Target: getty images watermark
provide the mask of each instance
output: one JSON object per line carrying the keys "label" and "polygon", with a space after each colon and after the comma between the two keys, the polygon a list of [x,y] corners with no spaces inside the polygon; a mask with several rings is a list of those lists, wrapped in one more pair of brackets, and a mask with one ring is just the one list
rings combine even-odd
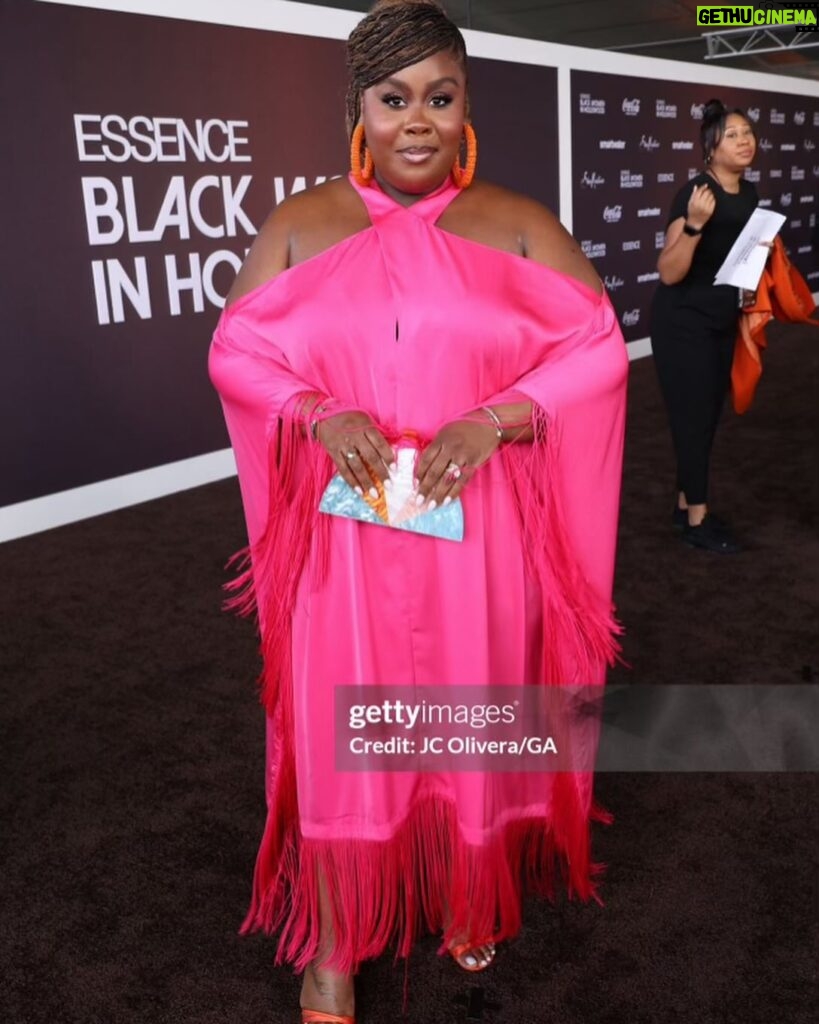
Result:
{"label": "getty images watermark", "polygon": [[777,3],[775,8],[764,0],[758,5],[719,5],[697,6],[697,25],[706,27],[731,28],[784,26],[799,31],[819,31],[819,3]]}
{"label": "getty images watermark", "polygon": [[760,772],[819,771],[819,687],[812,685],[741,685],[702,686],[686,685],[564,686],[338,686],[335,690],[335,759],[337,771],[587,772],[591,771]]}

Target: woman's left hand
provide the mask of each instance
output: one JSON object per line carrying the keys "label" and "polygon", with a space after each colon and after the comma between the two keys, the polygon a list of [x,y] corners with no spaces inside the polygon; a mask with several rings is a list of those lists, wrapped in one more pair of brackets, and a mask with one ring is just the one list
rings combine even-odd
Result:
{"label": "woman's left hand", "polygon": [[455,420],[445,425],[422,453],[417,469],[419,494],[425,499],[430,510],[458,497],[478,467],[496,451],[500,444],[496,426],[489,420],[482,422],[476,415],[476,420]]}

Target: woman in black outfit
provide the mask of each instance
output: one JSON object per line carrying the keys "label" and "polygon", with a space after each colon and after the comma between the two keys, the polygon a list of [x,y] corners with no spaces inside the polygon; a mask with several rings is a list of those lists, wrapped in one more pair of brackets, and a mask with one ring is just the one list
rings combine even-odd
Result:
{"label": "woman in black outfit", "polygon": [[677,500],[672,518],[687,543],[711,551],[730,553],[740,550],[727,526],[708,514],[707,495],[709,458],[716,427],[729,385],[734,344],[742,298],[751,301],[753,296],[729,285],[713,285],[715,275],[758,202],[756,188],[742,176],[755,157],[756,141],[753,128],[743,111],[726,109],[721,102],[712,99],[705,107],[700,131],[706,170],[689,181],[676,195],[669,214],[665,245],[657,262],[661,281],[652,304],[650,329],[656,369],[669,418],[677,463]]}

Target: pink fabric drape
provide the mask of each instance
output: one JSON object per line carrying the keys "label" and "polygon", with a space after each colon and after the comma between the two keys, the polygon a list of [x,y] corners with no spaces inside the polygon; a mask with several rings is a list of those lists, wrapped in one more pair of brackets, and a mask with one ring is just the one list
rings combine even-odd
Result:
{"label": "pink fabric drape", "polygon": [[[336,920],[335,965],[348,970],[394,943],[402,955],[422,927],[480,938],[512,936],[519,928],[522,889],[552,893],[554,864],[561,864],[571,893],[594,896],[596,867],[589,858],[589,822],[595,815],[589,773],[342,773],[334,768],[333,689],[340,684],[440,685],[601,683],[616,646],[611,599],[625,412],[626,349],[608,298],[555,270],[445,232],[435,222],[459,192],[450,182],[406,209],[376,187],[358,189],[373,225],[253,290],[224,311],[211,346],[210,375],[221,396],[236,457],[250,543],[250,559],[237,605],[258,610],[264,660],[263,698],[268,714],[268,815],[245,929],[281,930],[277,959],[302,967],[317,953],[319,884],[324,880]],[[465,537],[459,544],[321,515],[316,506],[333,467],[328,455],[300,431],[302,395],[316,390],[367,412],[391,436],[409,428],[430,439],[445,422],[479,405],[529,397],[535,406],[536,441],[507,446],[480,468],[463,494]]]}

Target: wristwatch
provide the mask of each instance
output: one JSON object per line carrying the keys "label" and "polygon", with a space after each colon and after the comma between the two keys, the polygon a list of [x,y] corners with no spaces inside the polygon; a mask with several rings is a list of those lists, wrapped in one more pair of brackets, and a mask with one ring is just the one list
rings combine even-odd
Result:
{"label": "wristwatch", "polygon": [[686,222],[685,222],[682,229],[685,234],[694,237],[699,236],[702,232],[703,228],[695,228]]}

